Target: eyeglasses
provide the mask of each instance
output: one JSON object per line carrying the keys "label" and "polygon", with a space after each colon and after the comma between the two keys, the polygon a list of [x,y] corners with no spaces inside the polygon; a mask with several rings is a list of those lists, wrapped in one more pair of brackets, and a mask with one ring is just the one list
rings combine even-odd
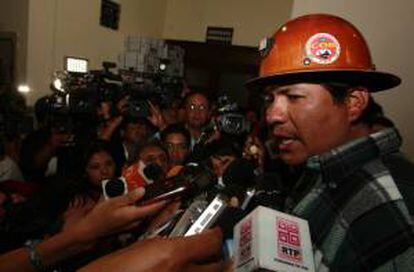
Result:
{"label": "eyeglasses", "polygon": [[189,108],[192,111],[197,111],[195,110],[202,111],[207,111],[208,107],[204,105],[201,105],[191,104],[190,103]]}

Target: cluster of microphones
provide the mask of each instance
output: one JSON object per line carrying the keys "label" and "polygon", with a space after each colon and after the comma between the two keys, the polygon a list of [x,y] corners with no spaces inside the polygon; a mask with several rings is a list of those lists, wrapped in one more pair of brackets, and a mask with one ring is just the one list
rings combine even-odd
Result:
{"label": "cluster of microphones", "polygon": [[[173,237],[188,236],[200,233],[209,228],[220,225],[224,235],[224,245],[223,252],[226,258],[233,258],[235,271],[314,271],[313,253],[308,224],[306,220],[284,213],[277,211],[284,200],[284,194],[277,176],[258,172],[248,160],[242,159],[236,159],[230,165],[221,179],[221,183],[217,182],[218,178],[206,163],[190,163],[181,168],[177,175],[169,178],[162,178],[156,166],[150,165],[145,168],[143,172],[147,179],[156,181],[146,186],[144,196],[136,205],[144,205],[162,200],[172,200],[180,197],[185,206],[167,222],[156,229],[144,234],[142,238],[148,238],[158,235]],[[128,184],[123,177],[106,180],[102,183],[105,197],[109,198],[125,194],[128,190]]]}

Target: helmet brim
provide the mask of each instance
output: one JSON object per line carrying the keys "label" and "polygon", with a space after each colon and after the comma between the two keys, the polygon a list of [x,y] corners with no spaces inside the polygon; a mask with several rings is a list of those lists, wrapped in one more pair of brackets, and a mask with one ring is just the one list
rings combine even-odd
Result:
{"label": "helmet brim", "polygon": [[260,91],[267,86],[272,85],[281,85],[279,86],[301,83],[314,83],[318,84],[325,83],[342,83],[357,87],[362,86],[367,88],[372,92],[376,92],[390,89],[397,86],[401,83],[401,79],[393,74],[375,71],[355,70],[316,70],[312,71],[296,71],[288,73],[270,75],[268,76],[254,78],[250,80],[245,84],[248,89],[256,91]]}

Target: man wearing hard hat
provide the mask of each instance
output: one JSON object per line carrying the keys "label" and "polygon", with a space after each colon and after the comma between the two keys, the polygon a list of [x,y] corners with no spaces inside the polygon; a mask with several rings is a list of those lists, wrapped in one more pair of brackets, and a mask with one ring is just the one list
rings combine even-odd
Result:
{"label": "man wearing hard hat", "polygon": [[336,16],[317,14],[300,17],[288,22],[277,31],[272,38],[264,40],[260,47],[263,58],[260,67],[260,76],[246,83],[249,88],[264,94],[266,107],[266,120],[269,125],[274,148],[280,159],[289,165],[305,165],[304,173],[296,184],[286,202],[286,211],[308,220],[315,254],[315,265],[318,271],[372,271],[378,269],[382,271],[407,271],[414,268],[414,165],[398,153],[401,139],[396,129],[390,128],[373,133],[371,120],[378,114],[370,93],[386,90],[399,85],[401,80],[395,75],[376,71],[367,45],[362,35],[352,24]]}

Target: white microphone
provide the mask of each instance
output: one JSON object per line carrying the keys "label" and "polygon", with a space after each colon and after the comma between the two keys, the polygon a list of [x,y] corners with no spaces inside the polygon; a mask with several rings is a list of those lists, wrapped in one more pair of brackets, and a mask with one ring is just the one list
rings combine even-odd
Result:
{"label": "white microphone", "polygon": [[201,196],[196,197],[183,214],[179,220],[176,224],[174,228],[169,235],[169,237],[177,237],[184,236],[184,235],[195,221],[200,217],[203,212],[207,207],[209,203],[206,198],[207,197],[203,194],[199,195]]}
{"label": "white microphone", "polygon": [[265,271],[272,271],[311,272],[315,271],[312,246],[308,222],[303,219],[262,206],[259,206],[234,226],[234,264],[236,272]]}
{"label": "white microphone", "polygon": [[185,233],[184,236],[189,236],[193,235],[198,234],[207,229],[216,223],[221,214],[224,212],[227,207],[229,207],[228,202],[228,198],[222,194],[218,194],[208,205],[205,209],[193,224],[189,228]]}

